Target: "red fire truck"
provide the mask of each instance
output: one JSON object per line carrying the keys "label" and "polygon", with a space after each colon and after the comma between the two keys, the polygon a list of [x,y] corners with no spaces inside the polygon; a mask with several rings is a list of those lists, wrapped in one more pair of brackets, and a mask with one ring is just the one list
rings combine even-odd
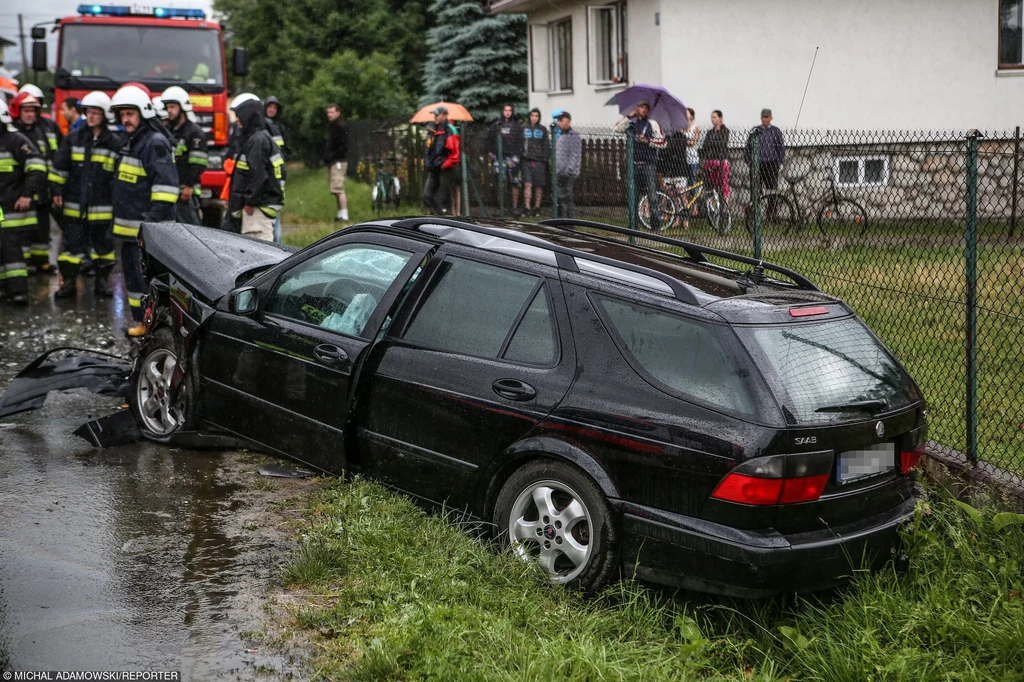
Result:
{"label": "red fire truck", "polygon": [[[204,12],[198,9],[105,5],[79,5],[77,15],[57,19],[52,30],[59,33],[54,81],[54,116],[65,133],[68,125],[60,113],[59,103],[66,97],[81,98],[91,90],[102,90],[111,95],[122,85],[129,82],[143,83],[155,96],[171,85],[181,86],[188,92],[199,123],[209,138],[210,167],[202,175],[202,202],[207,223],[218,222],[224,206],[218,198],[226,179],[222,165],[229,134],[228,107],[229,102],[222,31],[218,23],[207,20]],[[45,28],[36,26],[33,30],[33,69],[46,70]],[[249,70],[245,48],[235,48],[231,64],[236,75],[243,76]]]}

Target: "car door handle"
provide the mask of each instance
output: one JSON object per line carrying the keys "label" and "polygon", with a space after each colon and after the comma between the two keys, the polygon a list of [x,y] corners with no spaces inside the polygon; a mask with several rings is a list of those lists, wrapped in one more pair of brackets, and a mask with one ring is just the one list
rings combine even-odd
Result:
{"label": "car door handle", "polygon": [[326,365],[336,366],[344,363],[348,361],[348,354],[341,348],[332,344],[320,344],[314,348],[313,353],[317,360]]}
{"label": "car door handle", "polygon": [[500,396],[510,400],[521,401],[528,401],[536,398],[536,391],[531,385],[515,379],[499,379],[492,384],[492,388],[495,393]]}

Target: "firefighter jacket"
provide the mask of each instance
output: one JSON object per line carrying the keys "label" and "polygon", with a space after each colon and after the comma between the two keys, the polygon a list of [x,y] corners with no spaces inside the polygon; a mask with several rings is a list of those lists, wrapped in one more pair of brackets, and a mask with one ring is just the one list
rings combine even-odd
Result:
{"label": "firefighter jacket", "polygon": [[122,141],[120,135],[102,127],[99,136],[94,136],[93,128],[82,126],[64,138],[55,156],[49,175],[52,196],[63,196],[63,215],[67,218],[91,222],[110,222],[113,218],[112,187]]}
{"label": "firefighter jacket", "polygon": [[171,135],[174,146],[175,164],[179,179],[180,187],[192,186],[197,194],[201,191],[201,175],[207,169],[208,163],[207,139],[202,129],[195,123],[188,120],[182,116],[183,122],[181,126],[176,126],[172,123],[166,127]]}
{"label": "firefighter jacket", "polygon": [[144,119],[139,127],[132,135],[126,135],[120,149],[112,191],[112,199],[114,219],[113,233],[116,238],[123,240],[137,239],[142,222],[169,222],[174,220],[179,191],[178,175],[174,162],[174,153],[168,138]]}
{"label": "firefighter jacket", "polygon": [[0,230],[5,231],[20,228],[30,228],[37,225],[37,214],[35,210],[15,211],[14,204],[21,197],[35,198],[45,191],[46,177],[46,163],[41,153],[29,138],[0,124],[0,205],[3,215],[0,219]]}
{"label": "firefighter jacket", "polygon": [[237,218],[246,206],[258,209],[270,218],[275,218],[283,207],[284,197],[283,183],[284,179],[284,161],[267,128],[260,101],[246,102],[235,110],[241,125],[241,145],[232,175],[231,188],[228,211]]}
{"label": "firefighter jacket", "polygon": [[[31,125],[26,125],[16,118],[13,124],[15,128],[29,139],[42,155],[48,171],[52,166],[53,157],[57,149],[58,139],[55,132],[51,129],[53,125],[52,121],[40,117]],[[36,205],[48,205],[49,201],[48,187],[44,181],[44,185],[38,194],[36,201]]]}

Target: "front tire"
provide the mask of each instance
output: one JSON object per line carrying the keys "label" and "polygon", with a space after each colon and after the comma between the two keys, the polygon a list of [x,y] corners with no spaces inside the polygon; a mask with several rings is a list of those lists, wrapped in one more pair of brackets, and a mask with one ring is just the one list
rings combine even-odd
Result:
{"label": "front tire", "polygon": [[602,492],[586,474],[568,464],[548,459],[530,461],[511,476],[502,489],[495,504],[494,522],[502,548],[511,547],[515,555],[523,561],[535,563],[551,582],[595,594],[615,577],[619,555],[616,520]]}
{"label": "front tire", "polygon": [[144,435],[158,440],[167,438],[177,431],[189,428],[195,423],[195,402],[197,395],[193,380],[193,373],[190,369],[182,378],[177,397],[171,401],[171,384],[179,363],[178,352],[170,330],[165,327],[155,331],[132,378],[130,398],[131,408]]}

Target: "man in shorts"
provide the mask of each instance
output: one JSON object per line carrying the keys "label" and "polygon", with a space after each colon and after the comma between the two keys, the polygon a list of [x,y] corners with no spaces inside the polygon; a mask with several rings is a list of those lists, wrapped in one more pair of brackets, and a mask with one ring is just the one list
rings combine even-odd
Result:
{"label": "man in shorts", "polygon": [[338,208],[335,221],[349,222],[345,189],[345,179],[347,172],[348,140],[348,126],[342,118],[339,105],[332,103],[327,106],[326,112],[329,123],[328,135],[323,154],[323,158],[329,169],[329,191],[336,196]]}

